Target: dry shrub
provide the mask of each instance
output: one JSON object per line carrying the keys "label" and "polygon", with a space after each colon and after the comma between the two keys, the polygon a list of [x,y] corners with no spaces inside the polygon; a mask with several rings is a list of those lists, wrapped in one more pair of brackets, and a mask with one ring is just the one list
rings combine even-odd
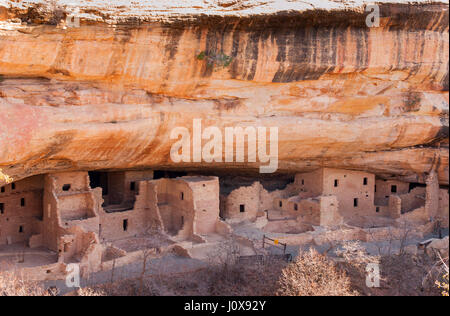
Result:
{"label": "dry shrub", "polygon": [[449,296],[449,273],[447,270],[447,273],[442,276],[442,281],[436,281],[436,285],[441,289],[442,296]]}
{"label": "dry shrub", "polygon": [[442,297],[443,296],[449,296],[449,259],[448,257],[444,258],[437,252],[437,256],[439,257],[439,260],[433,267],[430,271],[425,279],[435,276],[436,281],[434,282],[435,286],[440,289]]}
{"label": "dry shrub", "polygon": [[[342,258],[338,263],[340,268],[346,271],[347,275],[350,279],[352,288],[362,295],[373,296],[432,296],[439,295],[439,291],[435,284],[435,280],[442,276],[440,265],[435,263],[433,259],[426,255],[412,255],[400,251],[401,254],[393,254],[387,251],[388,255],[374,256],[368,254],[360,242],[346,242],[340,247],[343,249],[335,251],[337,255]],[[367,287],[366,282],[367,274],[366,269],[369,263],[374,263],[379,265],[380,271],[380,288],[371,288]]]}
{"label": "dry shrub", "polygon": [[436,281],[436,285],[442,290],[442,296],[449,296],[449,269],[448,262],[449,258],[447,256],[446,260],[440,258],[442,263],[443,274],[441,278],[443,280],[441,281]]}
{"label": "dry shrub", "polygon": [[[367,274],[366,269],[368,265],[372,263],[381,265],[381,257],[369,255],[364,247],[357,241],[346,241],[341,245],[341,249],[336,250],[336,255],[343,259],[339,261],[339,267],[345,271],[350,279],[353,289],[357,291],[361,295],[372,295],[371,289],[366,286],[366,280]],[[383,281],[383,275],[380,276],[380,281]]]}
{"label": "dry shrub", "polygon": [[236,240],[231,238],[219,244],[212,252],[208,254],[209,268],[208,270],[211,292],[215,293],[217,289],[221,287],[222,284],[226,284],[230,285],[242,283],[243,279],[242,271],[243,272],[241,265],[238,263],[239,253],[239,246]]}
{"label": "dry shrub", "polygon": [[76,292],[77,296],[88,296],[86,297],[93,296],[107,296],[105,292],[104,291],[100,289],[88,288],[81,288]]}
{"label": "dry shrub", "polygon": [[229,267],[226,271],[217,266],[210,267],[203,272],[202,278],[208,281],[208,286],[206,295],[233,296],[274,296],[277,289],[277,282],[280,277],[282,269],[286,267],[286,262],[282,260],[265,258],[263,262],[254,261],[245,263],[237,263]]}
{"label": "dry shrub", "polygon": [[338,269],[335,263],[330,260],[324,255],[320,254],[315,249],[310,250],[299,254],[295,261],[287,266],[282,272],[282,275],[279,281],[279,288],[276,295],[283,296],[356,296],[358,293],[352,290],[350,280],[345,272]]}
{"label": "dry shrub", "polygon": [[448,272],[442,276],[442,282],[438,281],[436,281],[436,285],[442,290],[442,296],[448,296],[448,290],[449,292],[448,285]]}
{"label": "dry shrub", "polygon": [[240,248],[239,243],[235,238],[230,238],[216,247],[209,255],[209,267],[199,274],[200,278],[207,281],[207,290],[206,295],[238,296],[267,296],[274,295],[277,288],[277,280],[280,278],[281,270],[287,265],[283,260],[275,259],[265,256],[262,261],[257,258],[248,258],[247,262],[240,262]]}
{"label": "dry shrub", "polygon": [[139,286],[139,279],[130,279],[128,280],[121,280],[110,283],[105,284],[93,285],[81,288],[71,294],[71,295],[82,296],[149,296],[149,293],[143,292],[142,291]]}
{"label": "dry shrub", "polygon": [[369,255],[360,242],[356,241],[348,241],[342,244],[342,249],[336,250],[336,254],[344,259],[346,262],[351,263],[364,271],[367,264],[372,263],[380,263],[380,256],[373,256]]}
{"label": "dry shrub", "polygon": [[38,283],[29,281],[24,278],[17,272],[6,271],[0,273],[0,296],[46,296],[51,295],[41,287]]}
{"label": "dry shrub", "polygon": [[416,256],[408,254],[384,256],[381,259],[380,270],[382,275],[380,288],[371,289],[372,295],[383,296],[435,296],[440,294],[434,283],[435,278],[430,273],[434,264],[434,260],[425,255],[420,255]]}

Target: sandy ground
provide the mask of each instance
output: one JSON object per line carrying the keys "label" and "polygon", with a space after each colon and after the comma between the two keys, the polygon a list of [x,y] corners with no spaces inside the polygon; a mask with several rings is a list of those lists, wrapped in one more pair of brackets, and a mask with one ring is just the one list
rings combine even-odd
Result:
{"label": "sandy ground", "polygon": [[[147,265],[145,276],[152,276],[178,274],[187,274],[207,267],[207,264],[199,260],[184,258],[174,255],[168,255],[164,257],[156,259],[151,259]],[[92,274],[89,279],[81,279],[81,287],[91,286],[94,285],[121,281],[129,279],[139,278],[142,274],[143,268],[143,264],[141,261],[121,267],[117,267],[114,271],[104,271]],[[65,282],[66,281],[48,281],[44,283],[46,288],[57,287],[59,291],[59,294],[63,295],[73,291],[73,288],[67,288]]]}
{"label": "sandy ground", "polygon": [[19,269],[49,265],[57,262],[57,254],[47,249],[42,247],[33,249],[28,248],[22,243],[18,243],[10,245],[4,245],[0,246],[0,271],[7,269],[11,265],[13,265]]}

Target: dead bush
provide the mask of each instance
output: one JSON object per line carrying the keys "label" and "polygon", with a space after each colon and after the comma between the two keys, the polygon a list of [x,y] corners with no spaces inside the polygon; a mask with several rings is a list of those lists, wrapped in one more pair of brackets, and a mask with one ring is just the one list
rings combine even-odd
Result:
{"label": "dead bush", "polygon": [[378,256],[372,256],[368,254],[364,247],[362,247],[361,243],[357,241],[348,241],[342,244],[342,249],[336,250],[336,254],[341,257],[347,262],[357,266],[364,270],[368,263],[379,263],[380,257]]}
{"label": "dead bush", "polygon": [[210,290],[213,295],[220,291],[216,291],[224,284],[232,285],[241,283],[243,281],[242,268],[238,261],[239,255],[239,246],[236,240],[230,238],[222,243],[210,253],[208,255],[209,269],[208,267],[209,277],[209,284]]}
{"label": "dead bush", "polygon": [[146,291],[146,287],[142,288],[139,279],[131,279],[129,280],[120,280],[113,283],[102,284],[89,286],[79,289],[75,292],[73,294],[77,296],[150,296],[151,294]]}
{"label": "dead bush", "polygon": [[299,254],[295,261],[287,266],[282,272],[281,278],[278,283],[279,288],[276,294],[280,296],[354,296],[359,294],[352,290],[350,280],[344,271],[340,270],[333,261],[330,260],[324,255],[319,254],[315,249],[310,250]]}
{"label": "dead bush", "polygon": [[76,292],[77,296],[107,296],[107,295],[104,290],[100,289],[90,288],[81,288]]}
{"label": "dead bush", "polygon": [[38,283],[29,281],[24,278],[19,272],[11,271],[0,272],[0,296],[48,296],[51,294],[46,291]]}
{"label": "dead bush", "polygon": [[[352,288],[362,295],[370,295],[370,289],[366,287],[367,266],[372,263],[376,264],[380,264],[381,258],[380,256],[375,256],[369,255],[364,247],[357,241],[347,241],[341,245],[340,249],[336,250],[336,255],[341,258],[338,264],[347,274],[350,279],[352,286]],[[382,276],[380,276],[380,281],[382,280]]]}
{"label": "dead bush", "polygon": [[447,270],[447,273],[442,276],[442,281],[436,281],[436,285],[441,289],[442,296],[449,296],[449,273]]}
{"label": "dead bush", "polygon": [[424,279],[423,284],[425,284],[431,280],[436,280],[434,284],[441,292],[441,296],[449,296],[449,257],[444,258],[440,255],[438,251],[436,251],[436,255],[440,258],[433,266],[430,270],[427,275]]}
{"label": "dead bush", "polygon": [[402,255],[382,256],[380,263],[380,271],[382,276],[381,281],[381,287],[370,289],[371,295],[384,296],[434,296],[439,295],[439,291],[434,283],[436,279],[432,276],[428,277],[429,273],[433,268],[434,260],[425,255],[420,255],[416,256],[408,254]]}
{"label": "dead bush", "polygon": [[274,295],[277,288],[277,282],[281,274],[281,270],[286,266],[286,261],[275,259],[262,255],[263,260],[259,260],[257,256],[253,257],[247,257],[247,262],[242,262],[240,255],[240,246],[238,241],[232,237],[221,244],[208,255],[209,267],[203,271],[198,273],[199,277],[207,282],[207,295],[244,296],[267,296]]}

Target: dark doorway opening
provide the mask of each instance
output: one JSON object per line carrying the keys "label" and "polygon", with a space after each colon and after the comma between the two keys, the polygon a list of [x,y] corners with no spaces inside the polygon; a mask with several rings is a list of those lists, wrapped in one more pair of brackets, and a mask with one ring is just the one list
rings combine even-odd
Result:
{"label": "dark doorway opening", "polygon": [[417,183],[410,183],[409,186],[409,192],[410,192],[414,189],[418,187],[421,187],[426,188],[426,185],[425,184]]}
{"label": "dark doorway opening", "polygon": [[165,171],[163,170],[155,170],[153,176],[154,179],[171,178],[176,178],[185,176],[188,174],[185,172]]}
{"label": "dark doorway opening", "polygon": [[99,187],[101,187],[104,196],[108,195],[108,174],[107,172],[103,172],[91,171],[90,173],[89,171],[90,187],[93,189]]}

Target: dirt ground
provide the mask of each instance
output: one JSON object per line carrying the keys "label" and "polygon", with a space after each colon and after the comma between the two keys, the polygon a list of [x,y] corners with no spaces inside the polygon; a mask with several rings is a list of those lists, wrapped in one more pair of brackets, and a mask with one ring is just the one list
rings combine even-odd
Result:
{"label": "dirt ground", "polygon": [[[161,274],[153,274],[143,278],[129,279],[103,285],[90,287],[89,293],[96,293],[100,295],[117,296],[216,296],[271,296],[276,295],[283,269],[289,264],[284,261],[272,260],[265,263],[239,264],[228,266],[208,266],[189,272]],[[440,296],[441,292],[434,282],[439,278],[437,271],[432,269],[436,261],[424,255],[417,256],[405,255],[393,255],[380,258],[381,283],[379,288],[367,288],[366,282],[365,266],[358,267],[352,263],[345,262],[338,263],[337,267],[340,271],[344,271],[350,280],[352,291],[361,296]]]}

